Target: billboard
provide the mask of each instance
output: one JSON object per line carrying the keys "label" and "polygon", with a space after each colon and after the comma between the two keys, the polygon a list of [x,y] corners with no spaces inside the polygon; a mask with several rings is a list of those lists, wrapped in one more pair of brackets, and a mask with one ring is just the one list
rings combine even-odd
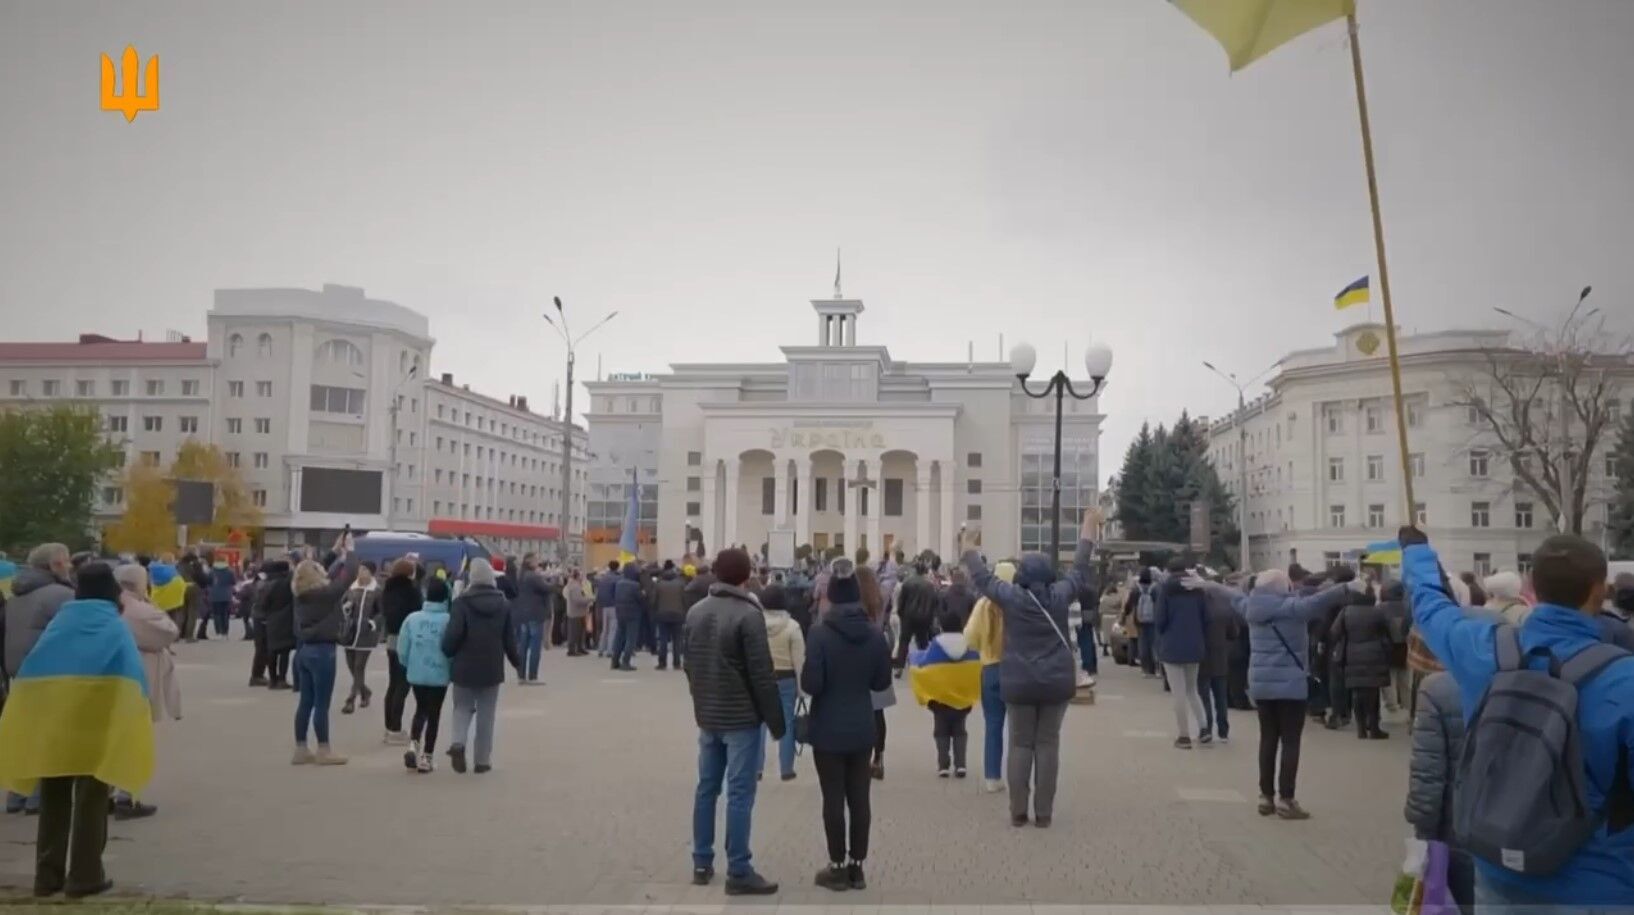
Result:
{"label": "billboard", "polygon": [[173,503],[173,513],[177,524],[186,525],[209,525],[214,517],[214,483],[203,481],[174,480],[175,495]]}
{"label": "billboard", "polygon": [[312,467],[302,468],[298,511],[361,515],[382,513],[383,473],[379,471]]}

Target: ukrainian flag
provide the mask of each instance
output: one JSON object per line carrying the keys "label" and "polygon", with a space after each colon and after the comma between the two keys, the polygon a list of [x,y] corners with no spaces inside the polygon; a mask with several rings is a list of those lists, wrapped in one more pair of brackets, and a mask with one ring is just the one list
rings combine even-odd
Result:
{"label": "ukrainian flag", "polygon": [[12,594],[12,587],[17,568],[14,562],[4,559],[0,559],[0,595],[9,598]]}
{"label": "ukrainian flag", "polygon": [[923,706],[933,701],[955,709],[969,709],[979,702],[981,695],[981,656],[969,647],[963,633],[945,633],[934,638],[928,648],[910,653],[909,680],[916,700]]}
{"label": "ukrainian flag", "polygon": [[67,601],[54,616],[12,680],[10,694],[0,715],[0,786],[22,794],[30,793],[40,778],[85,775],[138,795],[150,780],[155,765],[151,710],[140,656],[132,635],[112,602],[92,599]]}
{"label": "ukrainian flag", "polygon": [[1368,303],[1370,299],[1370,285],[1368,276],[1364,276],[1345,287],[1335,296],[1334,304],[1336,309],[1343,309],[1358,304]]}
{"label": "ukrainian flag", "polygon": [[179,609],[185,604],[187,582],[171,564],[154,562],[148,566],[150,581],[150,598],[155,607],[161,611],[168,612]]}

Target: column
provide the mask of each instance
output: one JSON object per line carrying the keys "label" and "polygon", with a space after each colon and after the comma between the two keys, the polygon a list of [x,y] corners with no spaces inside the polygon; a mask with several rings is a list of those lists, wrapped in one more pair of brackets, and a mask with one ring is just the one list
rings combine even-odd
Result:
{"label": "column", "polygon": [[954,517],[954,489],[955,483],[952,460],[941,459],[936,462],[939,470],[941,525],[940,535],[942,546],[940,552],[943,557],[957,560],[958,544],[959,520]]}
{"label": "column", "polygon": [[849,484],[855,472],[855,460],[846,457],[842,462],[841,484],[844,489],[843,497],[846,501],[843,528],[845,556],[854,559],[858,543],[860,503],[859,489]]}
{"label": "column", "polygon": [[845,345],[848,347],[855,346],[856,315],[851,315],[844,319],[843,325],[845,330]]}
{"label": "column", "polygon": [[[931,502],[932,478],[930,462],[921,457],[916,457],[916,538],[914,546],[916,552],[921,552],[927,549],[934,549],[931,533]],[[943,554],[944,562],[950,561],[954,558]]]}
{"label": "column", "polygon": [[737,546],[738,528],[738,514],[740,471],[741,464],[739,455],[725,459],[725,512],[722,531],[722,547]]}
{"label": "column", "polygon": [[700,526],[705,554],[711,556],[722,548],[718,537],[720,509],[718,498],[719,494],[718,488],[719,462],[714,459],[705,459],[703,463],[703,477],[702,482],[703,492],[700,517]]}
{"label": "column", "polygon": [[868,547],[873,558],[884,558],[884,553],[881,526],[883,511],[883,500],[884,490],[882,474],[882,463],[880,458],[876,457],[865,460],[864,465],[866,478],[872,482],[869,497],[868,530]]}
{"label": "column", "polygon": [[782,529],[788,526],[790,504],[788,459],[785,455],[777,454],[773,458],[774,493],[773,529]]}
{"label": "column", "polygon": [[815,508],[814,492],[813,465],[809,457],[798,457],[796,461],[796,475],[798,495],[798,507],[796,512],[797,546],[813,542],[812,531]]}

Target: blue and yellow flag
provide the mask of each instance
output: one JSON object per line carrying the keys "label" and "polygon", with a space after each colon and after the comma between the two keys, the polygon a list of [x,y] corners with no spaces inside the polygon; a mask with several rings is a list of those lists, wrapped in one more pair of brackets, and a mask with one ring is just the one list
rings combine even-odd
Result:
{"label": "blue and yellow flag", "polygon": [[909,680],[916,700],[923,706],[933,701],[955,709],[969,709],[981,699],[981,659],[977,652],[969,648],[965,638],[961,633],[946,633],[933,638],[928,648],[910,653]]}
{"label": "blue and yellow flag", "polygon": [[12,584],[17,571],[17,566],[9,560],[0,559],[0,595],[9,598],[12,594]]}
{"label": "blue and yellow flag", "polygon": [[187,580],[178,573],[174,566],[167,563],[151,562],[148,568],[150,583],[150,600],[158,610],[167,612],[179,609],[185,604]]}
{"label": "blue and yellow flag", "polygon": [[135,794],[147,785],[155,768],[152,717],[144,674],[135,640],[113,603],[102,600],[70,600],[61,607],[24,660],[13,681],[0,720],[0,786],[22,794],[30,793],[40,778],[85,775]]}
{"label": "blue and yellow flag", "polygon": [[1231,71],[1237,71],[1306,32],[1332,21],[1351,15],[1355,12],[1355,0],[1169,0],[1173,5],[1218,41],[1227,53]]}
{"label": "blue and yellow flag", "polygon": [[633,469],[629,496],[619,543],[619,562],[621,566],[637,559],[640,503],[639,498],[639,484],[637,475]]}
{"label": "blue and yellow flag", "polygon": [[1336,309],[1343,309],[1358,304],[1368,303],[1370,299],[1370,276],[1364,276],[1345,287],[1335,296],[1334,303]]}

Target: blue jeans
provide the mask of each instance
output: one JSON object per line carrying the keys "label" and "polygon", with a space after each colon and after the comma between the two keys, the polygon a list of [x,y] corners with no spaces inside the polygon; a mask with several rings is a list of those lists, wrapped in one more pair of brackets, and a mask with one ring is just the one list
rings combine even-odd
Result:
{"label": "blue jeans", "polygon": [[999,669],[998,663],[982,666],[981,677],[981,700],[984,723],[984,779],[998,780],[1004,777],[1002,765],[1003,760],[1006,707],[1001,697]]}
{"label": "blue jeans", "polygon": [[25,811],[38,812],[40,804],[40,790],[37,784],[34,791],[26,796],[8,791],[6,795],[6,804],[5,808],[7,813],[16,813]]}
{"label": "blue jeans", "polygon": [[1086,623],[1080,625],[1078,631],[1078,643],[1080,654],[1080,665],[1085,672],[1093,676],[1098,674],[1098,656],[1096,652],[1096,642],[1095,631],[1092,625]]}
{"label": "blue jeans", "polygon": [[518,625],[519,652],[522,660],[521,671],[528,680],[537,680],[538,671],[544,646],[544,623],[535,621],[527,621]]}
{"label": "blue jeans", "polygon": [[[793,723],[797,698],[797,681],[793,678],[779,677],[777,681],[785,725],[785,733],[779,742],[778,751],[781,776],[795,773],[794,765],[796,746]],[[769,740],[769,729],[763,729],[760,751],[757,755],[755,769],[757,773],[764,769],[766,744]]]}
{"label": "blue jeans", "polygon": [[641,640],[641,622],[639,618],[618,620],[612,648],[612,658],[615,665],[629,666]]}
{"label": "blue jeans", "polygon": [[678,668],[682,666],[682,630],[683,624],[679,622],[657,622],[656,627],[657,648],[656,653],[660,667],[665,665],[667,656],[673,656],[673,665]]}
{"label": "blue jeans", "polygon": [[329,709],[332,699],[336,674],[336,647],[334,643],[310,643],[301,645],[296,651],[294,662],[299,686],[299,699],[295,715],[295,741],[303,746],[306,742],[309,722],[319,745],[329,745]]}
{"label": "blue jeans", "polygon": [[761,727],[725,731],[699,730],[698,776],[693,817],[693,855],[695,868],[712,866],[714,860],[715,818],[717,802],[724,783],[727,794],[725,844],[728,877],[742,877],[752,873],[750,842],[751,819],[757,786],[755,763],[763,747]]}
{"label": "blue jeans", "polygon": [[1197,689],[1205,714],[1203,729],[1225,739],[1229,737],[1229,726],[1227,718],[1228,702],[1227,677],[1199,675]]}

